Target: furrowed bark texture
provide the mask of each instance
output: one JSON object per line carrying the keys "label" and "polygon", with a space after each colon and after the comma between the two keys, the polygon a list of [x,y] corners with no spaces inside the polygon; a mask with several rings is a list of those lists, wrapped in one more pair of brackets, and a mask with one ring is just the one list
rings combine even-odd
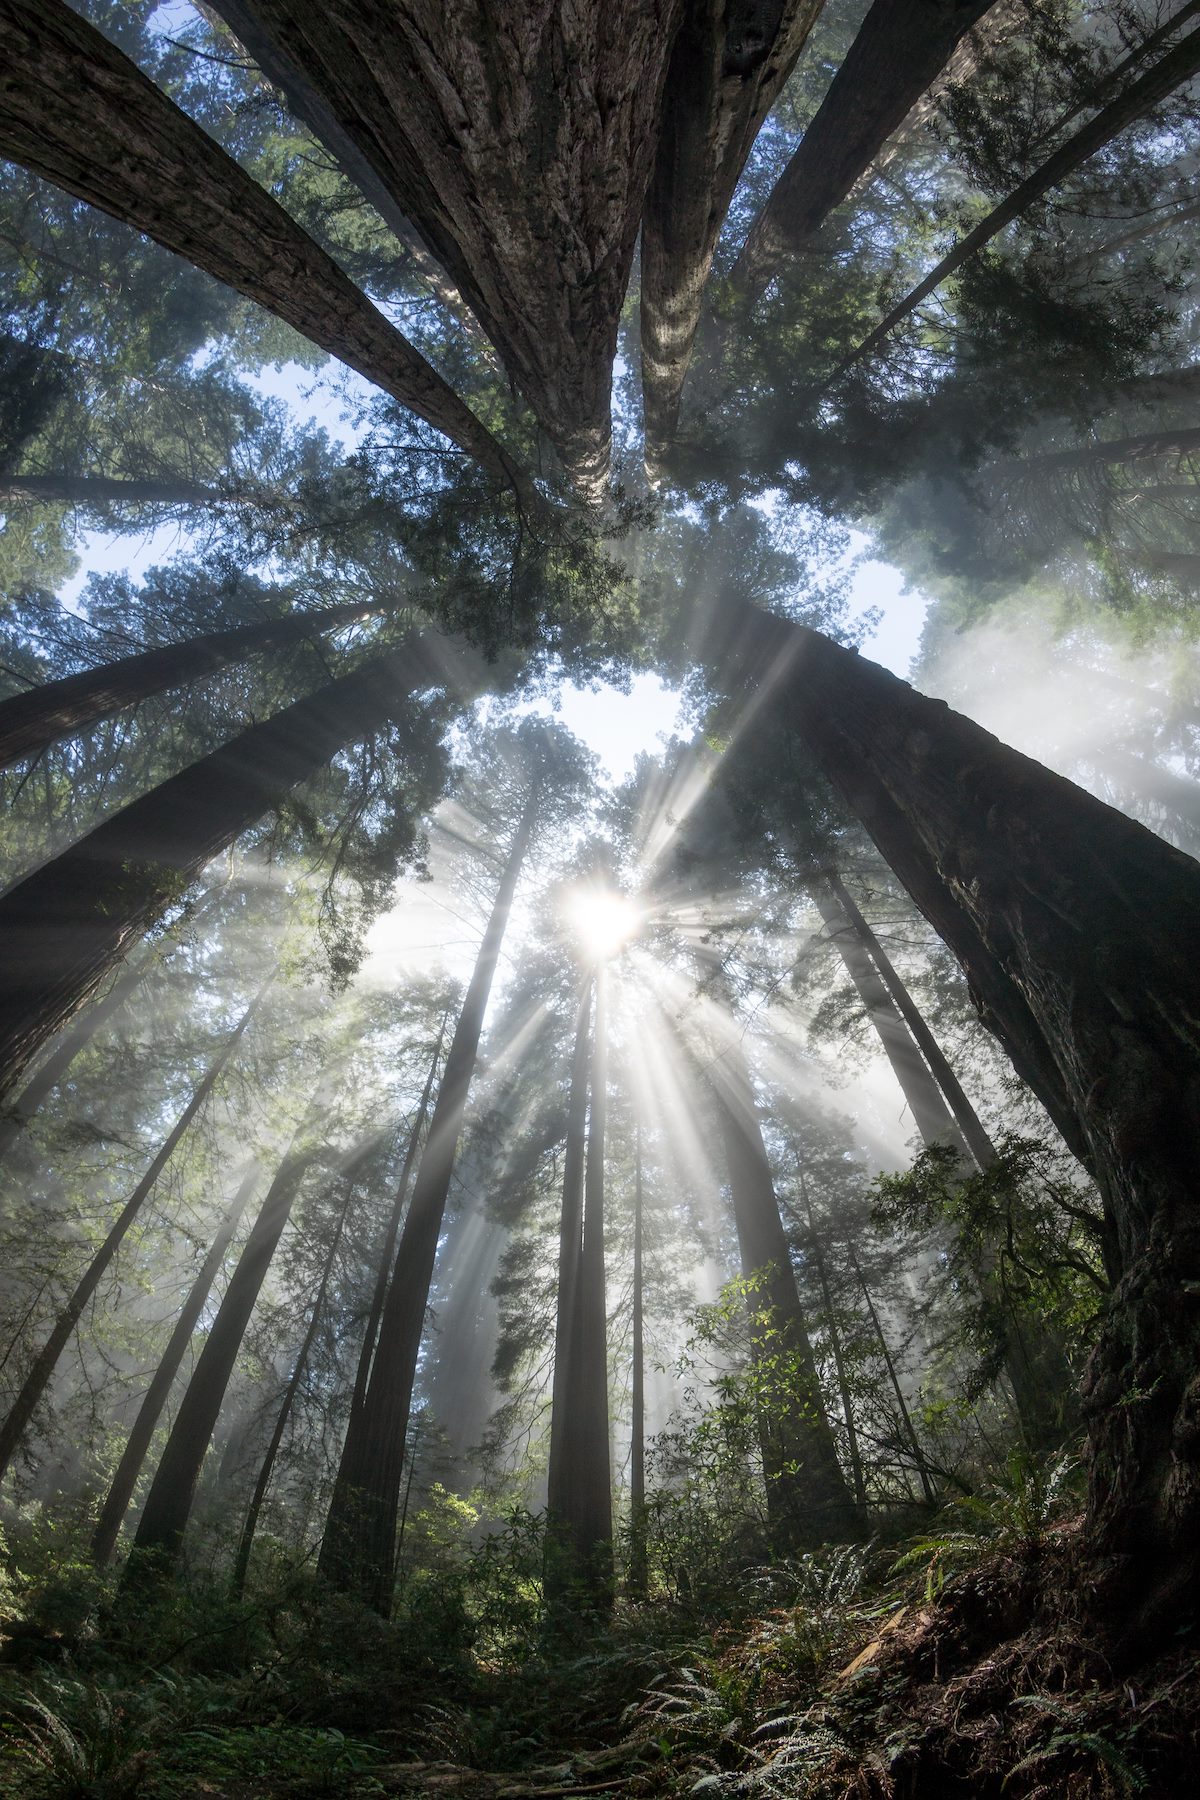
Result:
{"label": "furrowed bark texture", "polygon": [[643,213],[641,245],[641,345],[647,467],[653,471],[675,433],[682,389],[692,351],[715,246],[740,175],[759,128],[791,72],[824,0],[700,0],[688,7],[676,40],[663,97],[658,151]]}
{"label": "furrowed bark texture", "polygon": [[242,1181],[193,1282],[166,1347],[145,1394],[98,1519],[91,1546],[92,1559],[99,1566],[108,1562],[116,1547],[117,1540],[156,1429],[208,1298],[249,1199],[261,1175],[255,1164]]}
{"label": "furrowed bark texture", "polygon": [[380,611],[380,603],[370,600],[290,615],[150,650],[40,686],[0,702],[0,768],[34,754],[65,737],[72,736],[142,700],[268,650],[286,648]]}
{"label": "furrowed bark texture", "polygon": [[65,1024],[131,944],[155,922],[214,856],[326,763],[344,744],[378,729],[404,705],[418,681],[428,679],[421,654],[414,650],[378,659],[246,731],[125,808],[0,897],[0,1096],[9,1093],[37,1049]]}
{"label": "furrowed bark texture", "polygon": [[160,1568],[178,1558],[202,1468],[250,1317],[305,1175],[313,1159],[313,1150],[292,1148],[283,1159],[248,1236],[178,1410],[139,1521],[129,1573],[136,1580],[143,1554],[152,1552]]}
{"label": "furrowed bark texture", "polygon": [[751,307],[784,262],[798,254],[851,189],[944,66],[963,35],[982,17],[994,0],[875,0],[812,122],[753,225],[731,275],[731,290],[741,306]]}
{"label": "furrowed bark texture", "polygon": [[656,142],[659,102],[683,0],[595,0],[579,5],[521,0],[379,0],[330,6],[327,0],[244,0],[261,31],[305,77],[470,305],[581,491],[592,497],[603,491],[610,460],[610,385],[617,330]]}
{"label": "furrowed bark texture", "polygon": [[0,1431],[0,1480],[4,1476],[36,1408],[48,1386],[58,1362],[84,1311],[158,1180],[198,1112],[202,1108],[263,998],[262,992],[247,1009],[199,1083],[147,1169],[126,1202],[59,1315],[43,1347],[39,1351]]}
{"label": "furrowed bark texture", "polygon": [[536,788],[530,795],[512,843],[450,1047],[381,1319],[372,1373],[360,1412],[350,1419],[320,1554],[319,1570],[340,1589],[357,1595],[386,1617],[390,1611],[394,1578],[396,1526],[413,1387],[439,1240],[489,995],[518,881],[536,821],[538,798]]}
{"label": "furrowed bark texture", "polygon": [[802,627],[743,612],[739,640],[744,670],[794,724],[912,897],[962,963],[981,1016],[1100,1184],[1121,1273],[1083,1384],[1091,1463],[1090,1519],[1093,1545],[1137,1579],[1149,1610],[1195,1589],[1200,1559],[1200,1224],[1194,1200],[1194,1168],[1200,1125],[1200,866],[1142,827],[885,671]]}
{"label": "furrowed bark texture", "polygon": [[106,38],[60,0],[0,0],[0,153],[131,226],[263,306],[443,433],[499,481],[520,489],[523,480],[501,446],[427,362],[272,197]]}

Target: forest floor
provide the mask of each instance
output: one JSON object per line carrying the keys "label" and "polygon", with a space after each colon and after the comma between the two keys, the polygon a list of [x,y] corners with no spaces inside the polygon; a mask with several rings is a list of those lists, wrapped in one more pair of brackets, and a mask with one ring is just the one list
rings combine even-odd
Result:
{"label": "forest floor", "polygon": [[167,1655],[135,1667],[112,1636],[85,1644],[11,1625],[0,1687],[6,1714],[0,1751],[0,1796],[43,1800],[388,1800],[572,1800],[576,1797],[821,1800],[1088,1800],[1138,1794],[1172,1800],[1200,1792],[1200,1633],[1185,1625],[1133,1664],[1121,1663],[1084,1612],[1075,1527],[1067,1523],[1038,1541],[984,1554],[957,1568],[953,1541],[869,1568],[859,1551],[812,1559],[788,1593],[777,1572],[764,1572],[756,1609],[704,1629],[662,1605],[630,1608],[583,1639],[537,1642],[520,1659],[490,1660],[438,1654],[449,1621],[430,1616],[424,1643],[347,1609],[310,1599],[257,1611],[257,1655],[246,1658],[210,1618]]}

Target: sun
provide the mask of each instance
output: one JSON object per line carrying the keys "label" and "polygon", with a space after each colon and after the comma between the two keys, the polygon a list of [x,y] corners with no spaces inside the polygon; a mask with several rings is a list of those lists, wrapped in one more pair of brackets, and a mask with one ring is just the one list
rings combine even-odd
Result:
{"label": "sun", "polygon": [[643,916],[636,905],[616,890],[587,887],[575,890],[566,903],[565,912],[569,925],[590,958],[601,961],[614,957],[640,931]]}

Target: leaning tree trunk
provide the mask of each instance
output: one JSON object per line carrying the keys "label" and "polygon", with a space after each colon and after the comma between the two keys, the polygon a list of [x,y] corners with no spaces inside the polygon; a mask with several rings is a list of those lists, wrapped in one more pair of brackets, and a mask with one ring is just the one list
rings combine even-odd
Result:
{"label": "leaning tree trunk", "polygon": [[874,353],[895,327],[914,312],[920,303],[1005,228],[1133,123],[1200,72],[1200,30],[1195,30],[1068,140],[955,245],[930,273],[893,307],[877,327],[838,365],[833,381]]}
{"label": "leaning tree trunk", "polygon": [[0,505],[9,506],[24,501],[40,504],[62,504],[92,510],[102,510],[117,505],[149,506],[176,510],[215,507],[229,503],[231,496],[219,490],[183,480],[163,480],[58,474],[19,474],[0,470]]}
{"label": "leaning tree trunk", "polygon": [[[310,1142],[298,1144],[299,1131],[278,1169],[246,1241],[184,1395],[140,1517],[127,1577],[136,1581],[148,1566],[160,1573],[178,1559],[200,1474],[252,1312],[302,1183],[317,1152]],[[309,1111],[314,1112],[329,1077],[323,1076]]]}
{"label": "leaning tree trunk", "polygon": [[[572,1517],[574,1490],[577,1484],[575,1421],[570,1404],[574,1387],[571,1364],[577,1337],[576,1321],[583,1228],[589,1069],[591,1052],[591,1021],[594,983],[589,975],[578,1009],[569,1079],[560,1221],[555,1340],[551,1392],[547,1486],[547,1516],[552,1522]],[[548,1598],[559,1598],[567,1585],[565,1561],[554,1527],[547,1533],[544,1584]]]}
{"label": "leaning tree trunk", "polygon": [[1123,1570],[1147,1625],[1194,1593],[1200,1573],[1200,1434],[1194,1428],[1200,1377],[1200,1226],[1194,1198],[1196,1148],[1200,1137],[1200,866],[1149,831],[863,658],[799,625],[739,609],[728,667],[767,695],[800,734],[921,910],[959,958],[981,1015],[1099,1185],[1122,1270],[1083,1383],[1091,1468],[1089,1538],[1114,1584]]}
{"label": "leaning tree trunk", "polygon": [[469,304],[580,490],[598,499],[608,479],[611,432],[609,400],[617,331],[656,144],[659,103],[684,0],[607,0],[605,5],[529,7],[524,0],[498,0],[465,14],[432,0],[383,0],[371,7],[329,7],[324,0],[242,0],[240,7],[329,111]]}
{"label": "leaning tree trunk", "polygon": [[133,942],[160,918],[210,860],[320,768],[343,744],[374,732],[402,708],[418,684],[432,680],[426,658],[412,650],[375,660],[247,730],[130,804],[0,897],[0,1098],[10,1092],[36,1051],[70,1019]]}
{"label": "leaning tree trunk", "polygon": [[249,1006],[192,1093],[182,1112],[122,1209],[58,1317],[42,1349],[38,1353],[0,1431],[0,1480],[4,1475],[79,1319],[154,1187],[195,1116],[200,1111],[266,993],[265,987]]}
{"label": "leaning tree trunk", "polygon": [[218,1229],[192,1285],[163,1354],[145,1394],[105,1500],[92,1538],[91,1555],[97,1566],[110,1561],[156,1429],[202,1313],[248,1201],[261,1175],[256,1162],[242,1181]]}
{"label": "leaning tree trunk", "polygon": [[294,1361],[253,1491],[239,1542],[231,1584],[232,1597],[240,1600],[244,1592],[254,1540],[277,1458],[316,1335],[323,1318],[327,1291],[336,1258],[341,1245],[353,1196],[353,1187],[348,1191],[329,1245],[304,1336]]}
{"label": "leaning tree trunk", "polygon": [[994,0],[875,0],[804,137],[754,222],[731,276],[731,286],[742,308],[752,307],[784,262],[800,252],[850,190],[945,65],[961,38],[988,9]]}
{"label": "leaning tree trunk", "polygon": [[[862,1525],[841,1469],[800,1301],[748,1068],[738,1038],[730,1031],[720,1043],[719,1062],[706,1074],[724,1150],[743,1277],[752,1286],[746,1302],[751,1318],[752,1355],[769,1378],[758,1410],[769,1521],[782,1543],[794,1547],[811,1547],[837,1538],[859,1536]],[[782,1393],[779,1376],[769,1372],[786,1366]]]}
{"label": "leaning tree trunk", "polygon": [[396,1523],[413,1386],[438,1246],[486,1008],[519,876],[535,826],[540,793],[533,787],[515,833],[453,1037],[382,1314],[371,1377],[361,1409],[350,1418],[320,1555],[319,1569],[338,1589],[358,1595],[385,1617],[390,1610],[394,1573]]}
{"label": "leaning tree trunk", "polygon": [[271,311],[448,437],[498,481],[526,494],[529,486],[496,439],[428,363],[275,200],[103,35],[60,0],[0,0],[0,153],[136,229]]}
{"label": "leaning tree trunk", "polygon": [[795,64],[824,0],[781,0],[767,8],[742,0],[702,0],[688,7],[674,47],[662,103],[658,149],[642,220],[640,284],[642,372],[647,468],[653,473],[676,432],[682,388],[691,356],[714,250],[740,175],[761,124]]}
{"label": "leaning tree trunk", "polygon": [[359,1356],[350,1407],[352,1417],[361,1411],[366,1395],[377,1342],[379,1328],[394,1262],[396,1243],[410,1181],[424,1138],[426,1122],[437,1076],[448,1018],[448,1013],[443,1018],[414,1121],[410,1132],[395,1196],[378,1259],[376,1277]]}
{"label": "leaning tree trunk", "polygon": [[932,1509],[937,1503],[937,1494],[932,1484],[926,1460],[917,1436],[894,1361],[873,1299],[852,1243],[847,1244],[848,1255],[869,1315],[878,1347],[885,1366],[896,1402],[903,1433],[908,1445],[914,1466],[917,1470],[925,1503]]}
{"label": "leaning tree trunk", "polygon": [[30,689],[0,702],[0,768],[36,753],[154,695],[203,678],[216,671],[266,651],[292,647],[384,609],[379,601],[369,600],[301,612],[152,649]]}

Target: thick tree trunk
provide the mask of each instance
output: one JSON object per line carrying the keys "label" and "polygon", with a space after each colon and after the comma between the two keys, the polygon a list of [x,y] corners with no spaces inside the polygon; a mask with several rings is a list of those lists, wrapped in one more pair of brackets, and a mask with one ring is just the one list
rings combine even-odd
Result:
{"label": "thick tree trunk", "polygon": [[390,1610],[394,1573],[396,1522],[413,1386],[440,1234],[489,995],[518,880],[536,821],[539,791],[534,787],[518,824],[452,1041],[383,1310],[371,1376],[360,1413],[351,1416],[321,1550],[319,1569],[338,1589],[358,1595],[385,1617]]}
{"label": "thick tree trunk", "polygon": [[374,732],[403,707],[415,686],[432,678],[428,660],[416,649],[381,657],[256,725],[121,810],[0,898],[0,1098],[10,1092],[36,1051],[70,1019],[134,940],[156,922],[210,861],[346,744]]}
{"label": "thick tree trunk", "polygon": [[383,610],[380,602],[371,600],[287,615],[149,650],[39,686],[0,702],[0,768],[42,750],[156,694],[198,679],[262,652],[290,647]]}
{"label": "thick tree trunk", "polygon": [[994,0],[875,0],[805,135],[752,226],[731,276],[731,288],[743,308],[752,306],[785,261],[798,254],[851,189],[945,65],[961,38],[988,9]]}
{"label": "thick tree trunk", "polygon": [[523,492],[526,484],[500,444],[419,353],[279,205],[112,43],[60,0],[0,0],[0,153],[155,240],[272,312],[448,437],[498,481]]}
{"label": "thick tree trunk", "polygon": [[676,40],[663,96],[658,151],[646,199],[641,236],[641,350],[647,468],[653,473],[675,433],[681,396],[716,243],[740,175],[759,128],[795,64],[824,0],[700,0],[688,8]]}
{"label": "thick tree trunk", "polygon": [[353,1198],[352,1187],[347,1193],[324,1263],[306,1330],[293,1364],[251,1498],[239,1542],[231,1584],[231,1595],[239,1600],[244,1592],[255,1535],[274,1469],[312,1346],[323,1317],[327,1290]]}
{"label": "thick tree trunk", "polygon": [[1128,127],[1200,72],[1200,30],[1195,30],[1077,132],[968,233],[890,312],[839,366],[833,380],[871,355],[916,307],[987,243]]}
{"label": "thick tree trunk", "polygon": [[792,623],[742,611],[729,656],[793,723],[914,900],[962,963],[980,1013],[1099,1184],[1122,1271],[1083,1384],[1091,1457],[1090,1542],[1137,1581],[1147,1617],[1194,1590],[1200,1570],[1200,1306],[1200,1226],[1194,1202],[1195,1155],[1200,1133],[1200,866],[1137,824],[854,653]]}
{"label": "thick tree trunk", "polygon": [[[575,1421],[570,1404],[574,1387],[571,1366],[577,1336],[576,1321],[579,1292],[579,1269],[582,1246],[593,983],[590,975],[579,1004],[570,1073],[563,1166],[563,1183],[560,1222],[555,1343],[552,1379],[547,1486],[547,1515],[554,1520],[570,1519],[575,1482]],[[562,1551],[554,1534],[548,1534],[544,1581],[547,1597],[560,1596],[567,1580]]]}
{"label": "thick tree trunk", "polygon": [[755,1285],[747,1300],[754,1358],[767,1370],[787,1365],[786,1392],[772,1382],[760,1408],[759,1427],[769,1519],[782,1544],[800,1548],[860,1534],[861,1523],[841,1469],[820,1386],[758,1119],[755,1097],[740,1043],[730,1034],[720,1044],[719,1061],[707,1075],[724,1150],[743,1277]]}
{"label": "thick tree trunk", "polygon": [[410,1181],[425,1135],[425,1128],[437,1075],[449,1014],[443,1018],[427,1076],[410,1133],[394,1199],[379,1256],[375,1282],[359,1356],[350,1407],[351,1418],[359,1413],[365,1400],[377,1342],[379,1328],[394,1263],[396,1244]]}
{"label": "thick tree trunk", "polygon": [[589,1079],[590,1101],[584,1193],[584,1214],[574,1315],[575,1331],[569,1359],[568,1415],[574,1423],[572,1438],[574,1472],[570,1510],[564,1517],[574,1572],[591,1607],[602,1610],[611,1605],[613,1573],[606,1283],[605,1278],[604,1156],[607,1119],[607,971],[602,963],[595,973],[595,999]]}
{"label": "thick tree trunk", "polygon": [[0,1480],[4,1476],[78,1321],[172,1155],[207,1098],[265,995],[265,988],[251,1003],[209,1067],[138,1184],[129,1197],[59,1315],[43,1347],[35,1359],[0,1431]]}
{"label": "thick tree trunk", "polygon": [[136,1579],[151,1557],[155,1574],[174,1563],[179,1555],[203,1464],[252,1312],[303,1180],[315,1154],[313,1147],[297,1148],[295,1138],[273,1180],[245,1244],[181,1402],[141,1514],[127,1576]]}
{"label": "thick tree trunk", "polygon": [[655,150],[660,99],[683,0],[608,0],[607,5],[547,5],[532,10],[520,0],[448,9],[432,0],[382,0],[376,6],[332,9],[322,0],[243,0],[261,32],[303,76],[466,299],[582,492],[598,498],[606,482],[610,456],[609,394],[618,323]]}
{"label": "thick tree trunk", "polygon": [[112,1556],[155,1431],[215,1281],[242,1216],[261,1174],[257,1164],[253,1164],[241,1183],[221,1223],[191,1287],[160,1362],[147,1389],[97,1521],[90,1550],[96,1565],[106,1564]]}
{"label": "thick tree trunk", "polygon": [[109,508],[115,505],[133,505],[175,509],[211,508],[229,503],[231,497],[219,490],[180,480],[158,480],[58,474],[24,475],[0,471],[0,508],[24,502],[36,504],[62,504],[92,510]]}

